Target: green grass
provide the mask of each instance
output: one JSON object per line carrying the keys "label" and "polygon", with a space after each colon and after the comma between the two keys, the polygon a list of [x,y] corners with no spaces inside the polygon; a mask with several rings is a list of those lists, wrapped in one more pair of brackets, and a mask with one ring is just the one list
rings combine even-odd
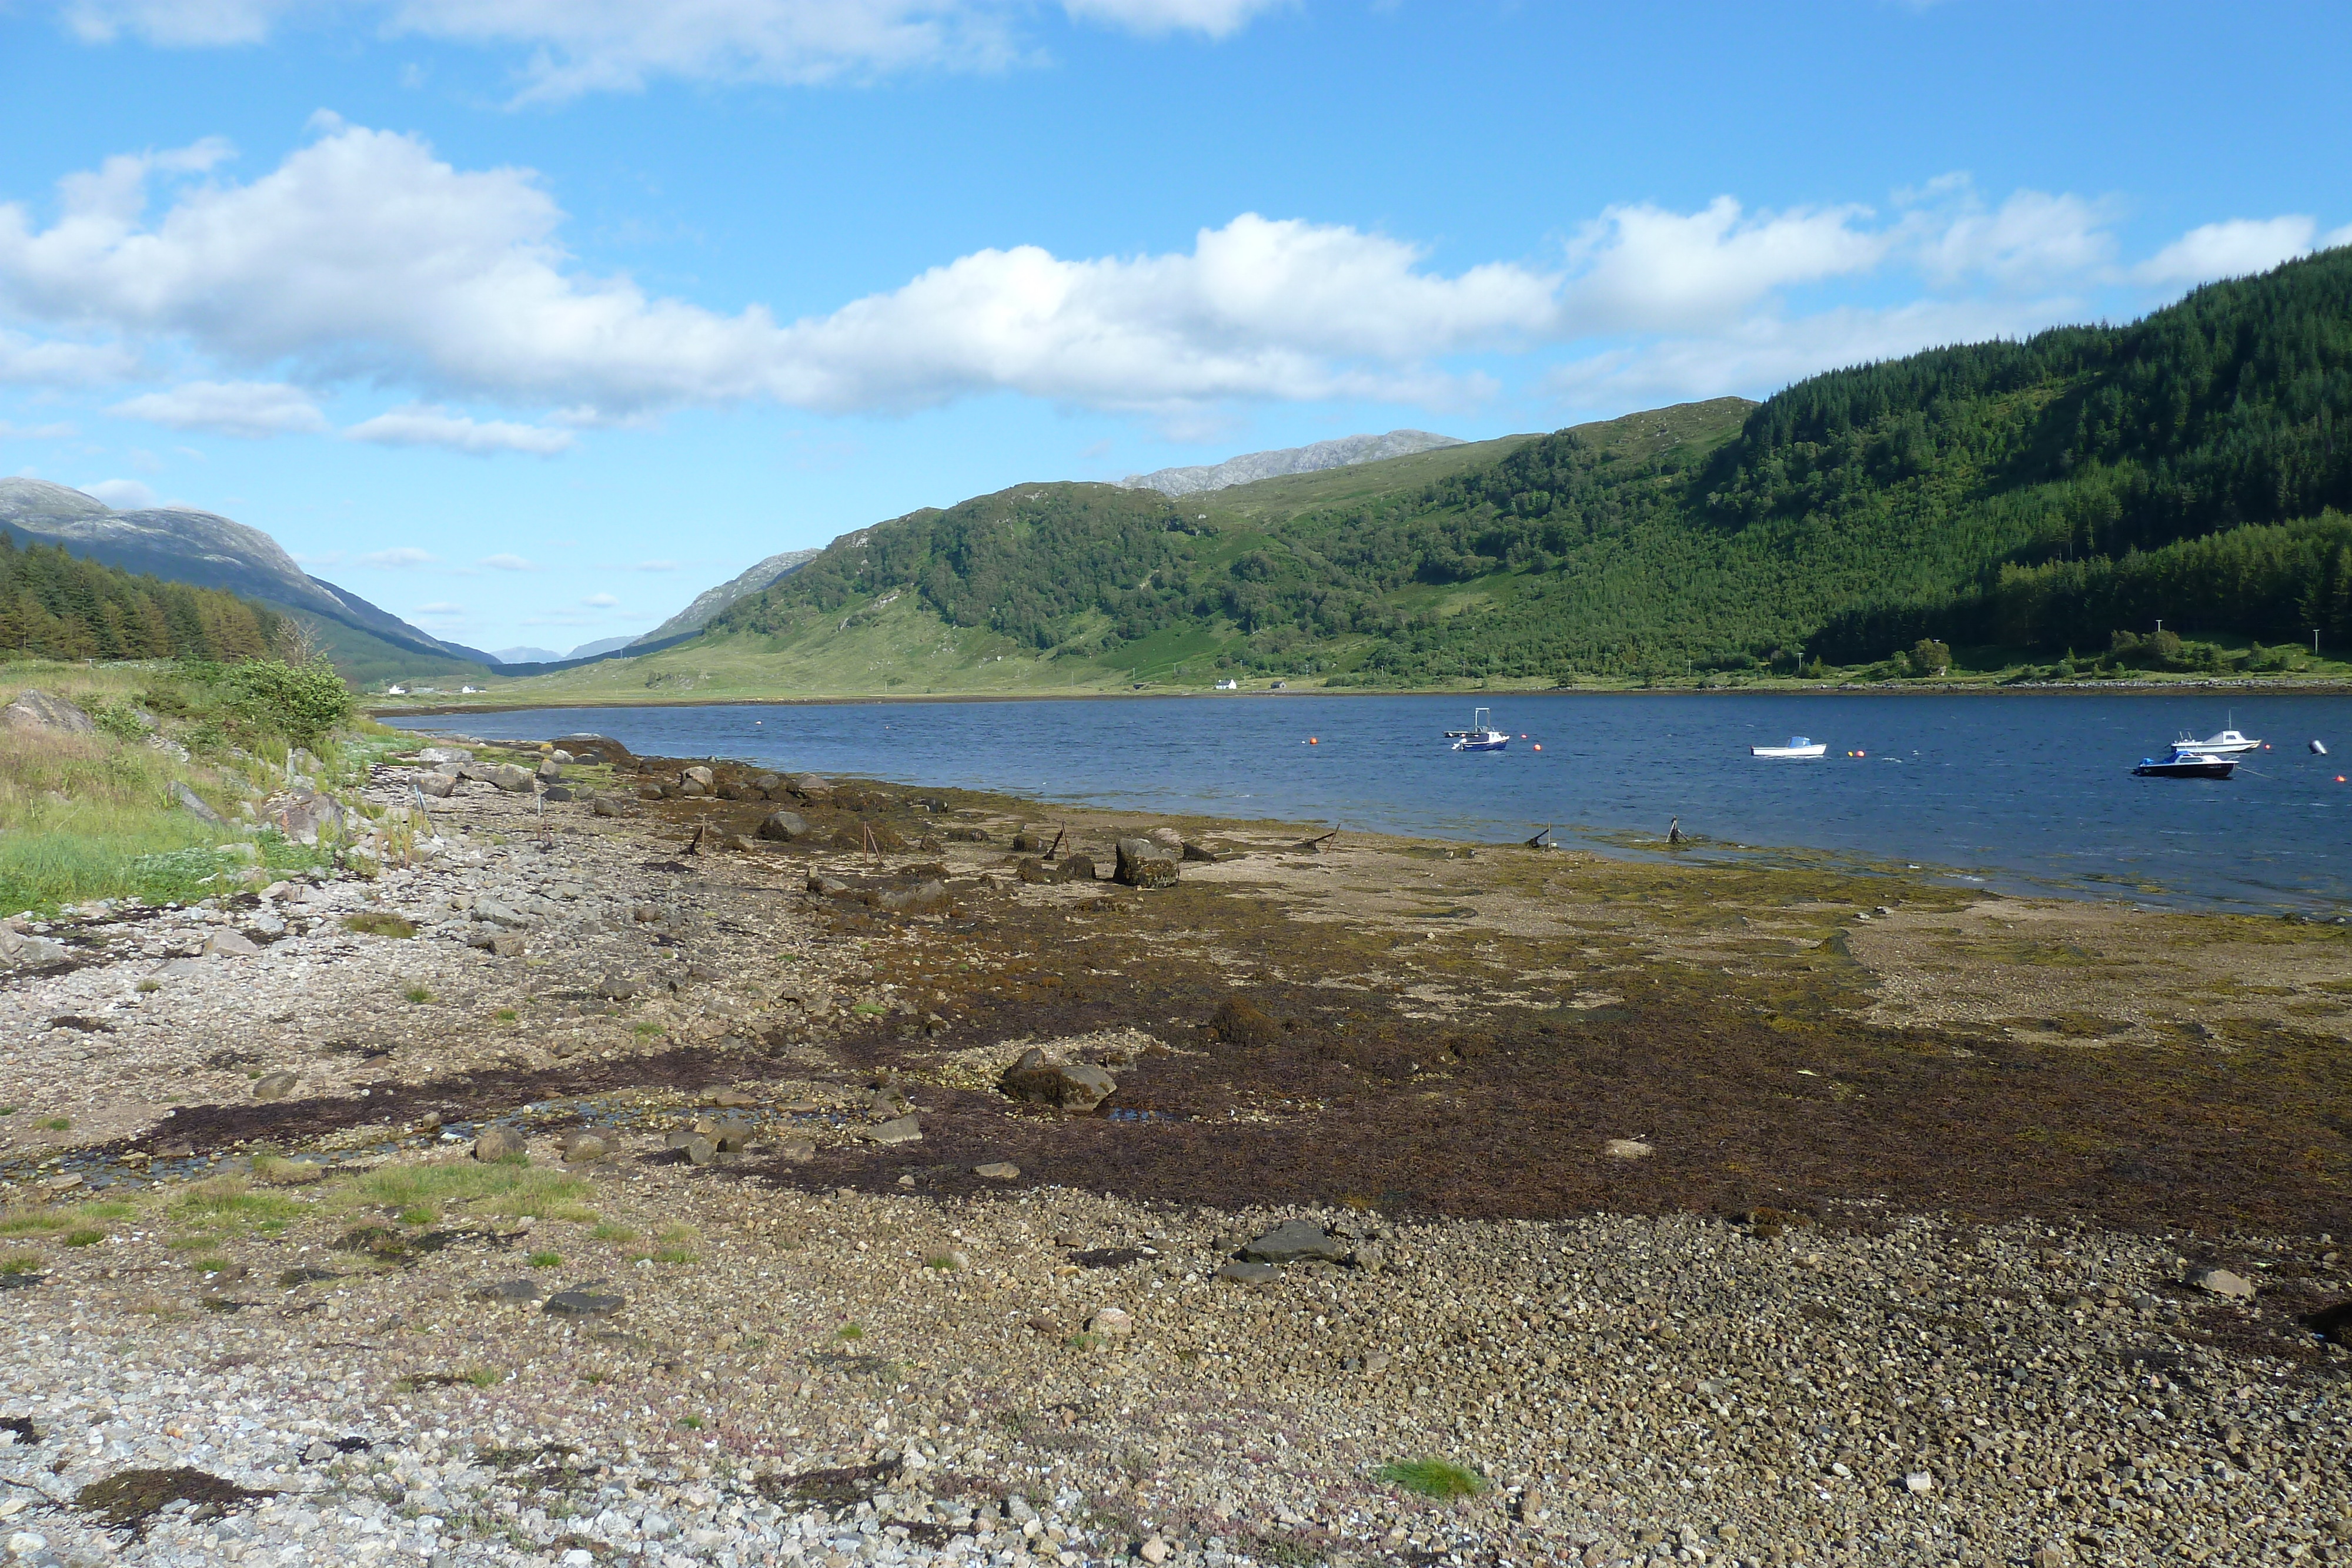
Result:
{"label": "green grass", "polygon": [[5,669],[10,692],[35,685],[106,718],[146,703],[161,714],[165,729],[193,747],[194,762],[116,735],[14,734],[0,753],[0,915],[26,910],[50,915],[64,904],[134,896],[151,904],[192,902],[231,887],[257,849],[264,869],[296,870],[324,864],[332,852],[294,845],[273,832],[246,842],[176,807],[173,786],[185,785],[232,821],[240,798],[257,797],[276,772],[253,754],[271,751],[265,737],[248,733],[237,741],[209,708],[218,695],[165,664],[144,663],[93,665],[15,660]]}
{"label": "green grass", "polygon": [[63,1244],[69,1247],[86,1247],[100,1244],[106,1240],[107,1233],[100,1229],[85,1228],[69,1231],[63,1239]]}
{"label": "green grass", "polygon": [[[416,927],[405,918],[388,912],[366,911],[344,916],[341,922],[345,928],[355,933],[403,939],[413,938],[416,934]],[[411,995],[411,1001],[425,999],[420,995]]]}
{"label": "green grass", "polygon": [[221,1236],[254,1232],[275,1236],[303,1213],[305,1204],[278,1192],[253,1190],[243,1176],[219,1176],[195,1185],[170,1207],[171,1216],[184,1225],[214,1234],[194,1244],[205,1246]]}
{"label": "green grass", "polygon": [[26,1253],[15,1253],[0,1259],[0,1275],[18,1276],[40,1271],[41,1260],[37,1255]]}
{"label": "green grass", "polygon": [[681,1428],[698,1431],[704,1428],[704,1423],[699,1417],[688,1415],[677,1418],[677,1425]]}
{"label": "green grass", "polygon": [[519,1014],[514,1009],[502,1009],[497,1010],[493,1016],[495,1020],[503,1023],[510,1023],[518,1021]]}
{"label": "green grass", "polygon": [[69,1130],[72,1124],[69,1118],[62,1117],[57,1117],[40,1121],[37,1125],[45,1130],[61,1132]]}
{"label": "green grass", "polygon": [[604,1241],[624,1243],[635,1239],[637,1233],[628,1226],[614,1222],[604,1222],[594,1225],[589,1233],[592,1239]]}
{"label": "green grass", "polygon": [[57,1211],[45,1209],[17,1209],[0,1214],[0,1236],[11,1236],[40,1234],[65,1228],[72,1223],[69,1217]]}
{"label": "green grass", "polygon": [[405,999],[412,1004],[425,1004],[433,1000],[432,993],[424,986],[412,986],[404,990],[403,994]]}
{"label": "green grass", "polygon": [[863,1338],[866,1331],[855,1322],[845,1324],[836,1331],[836,1337],[842,1340],[855,1342]]}
{"label": "green grass", "polygon": [[538,1251],[530,1254],[527,1260],[528,1266],[533,1269],[553,1269],[561,1266],[563,1260],[561,1254],[551,1251]]}
{"label": "green grass", "polygon": [[492,1386],[504,1380],[505,1374],[498,1369],[483,1366],[469,1369],[464,1375],[466,1381],[475,1387],[483,1388]]}
{"label": "green grass", "polygon": [[[341,1191],[348,1198],[401,1214],[404,1223],[429,1224],[460,1205],[482,1215],[593,1223],[597,1216],[582,1201],[591,1191],[585,1181],[560,1171],[504,1164],[465,1162],[389,1166],[363,1174]],[[411,1212],[425,1217],[409,1221]]]}
{"label": "green grass", "polygon": [[1436,1499],[1451,1499],[1475,1496],[1487,1490],[1487,1483],[1475,1471],[1453,1461],[1435,1458],[1386,1463],[1375,1472],[1376,1478],[1422,1496]]}

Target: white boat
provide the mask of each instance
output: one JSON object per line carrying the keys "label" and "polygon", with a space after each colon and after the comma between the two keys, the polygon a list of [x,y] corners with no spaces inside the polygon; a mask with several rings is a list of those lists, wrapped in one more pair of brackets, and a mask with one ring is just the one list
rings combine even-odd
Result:
{"label": "white boat", "polygon": [[2248,737],[2233,727],[2225,727],[2222,731],[2204,739],[2196,739],[2184,733],[2174,745],[2175,751],[2194,756],[2211,758],[2238,758],[2258,750],[2263,746],[2261,740]]}
{"label": "white boat", "polygon": [[1818,758],[1825,756],[1827,743],[1816,743],[1802,736],[1792,736],[1784,746],[1751,746],[1751,756],[1757,758]]}
{"label": "white boat", "polygon": [[1444,732],[1447,738],[1453,742],[1450,749],[1456,751],[1500,751],[1506,748],[1510,738],[1507,733],[1495,729],[1491,724],[1489,708],[1480,707],[1475,710],[1473,724],[1469,729]]}

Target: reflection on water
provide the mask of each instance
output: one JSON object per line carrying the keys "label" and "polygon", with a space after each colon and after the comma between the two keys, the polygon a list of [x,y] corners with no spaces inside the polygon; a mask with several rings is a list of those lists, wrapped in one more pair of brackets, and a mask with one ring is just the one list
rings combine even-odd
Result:
{"label": "reflection on water", "polygon": [[[2334,910],[2352,906],[2352,785],[2335,782],[2342,762],[2308,753],[2309,739],[2352,743],[2352,697],[2239,695],[1608,695],[1566,694],[1465,697],[1318,695],[561,709],[404,718],[395,723],[510,739],[595,729],[653,755],[737,757],[774,766],[994,790],[1130,810],[1325,821],[1360,829],[1484,839],[1523,839],[1541,827],[1622,847],[1664,830],[1671,818],[1705,839],[1966,869],[2009,886],[2029,883],[2149,902]],[[2129,768],[2184,731],[2210,734],[2228,721],[2273,743],[2226,782],[2132,779]],[[1452,754],[1440,737],[1483,701],[1515,738],[1503,753]],[[1819,761],[1755,760],[1747,748],[1803,734],[1830,747]]]}

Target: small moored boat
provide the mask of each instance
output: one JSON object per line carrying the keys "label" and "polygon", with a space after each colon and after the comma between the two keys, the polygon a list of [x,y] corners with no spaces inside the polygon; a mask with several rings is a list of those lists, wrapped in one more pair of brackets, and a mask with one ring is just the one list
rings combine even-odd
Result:
{"label": "small moored boat", "polygon": [[2203,739],[2195,739],[2185,733],[2174,744],[2175,752],[2205,757],[2240,757],[2260,749],[2263,744],[2260,739],[2247,737],[2233,727],[2225,727],[2222,731]]}
{"label": "small moored boat", "polygon": [[1793,736],[1782,746],[1751,746],[1751,756],[1757,758],[1819,758],[1825,755],[1827,743],[1816,743],[1802,736]]}
{"label": "small moored boat", "polygon": [[1444,732],[1446,738],[1453,742],[1450,749],[1456,751],[1501,751],[1507,747],[1510,737],[1508,734],[1492,727],[1489,708],[1481,707],[1475,709],[1473,724],[1469,729]]}
{"label": "small moored boat", "polygon": [[2231,778],[2237,764],[2235,758],[2229,756],[2215,757],[2177,747],[2162,758],[2145,758],[2132,772],[2137,777],[2224,779]]}

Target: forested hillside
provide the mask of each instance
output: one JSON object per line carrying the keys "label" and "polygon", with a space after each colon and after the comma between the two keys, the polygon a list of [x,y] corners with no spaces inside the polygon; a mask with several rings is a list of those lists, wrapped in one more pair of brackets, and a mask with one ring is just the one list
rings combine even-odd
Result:
{"label": "forested hillside", "polygon": [[1810,379],[1756,406],[1727,398],[1524,439],[1175,499],[1103,485],[1032,485],[899,518],[842,539],[795,575],[712,622],[713,638],[807,642],[922,611],[940,659],[971,658],[983,643],[1024,658],[1081,659],[1149,678],[1230,668],[1320,674],[1339,684],[1415,684],[1475,674],[1559,679],[1875,662],[1927,637],[2030,654],[2123,648],[2163,619],[2168,633],[2289,643],[2352,638],[2352,250],[2335,250],[2252,278],[2211,286],[2128,327],[2057,329],[2027,340],[1952,348]]}
{"label": "forested hillside", "polygon": [[0,656],[104,660],[175,658],[216,662],[270,656],[278,651],[286,617],[224,591],[137,575],[74,556],[59,546],[19,546],[0,531]]}

